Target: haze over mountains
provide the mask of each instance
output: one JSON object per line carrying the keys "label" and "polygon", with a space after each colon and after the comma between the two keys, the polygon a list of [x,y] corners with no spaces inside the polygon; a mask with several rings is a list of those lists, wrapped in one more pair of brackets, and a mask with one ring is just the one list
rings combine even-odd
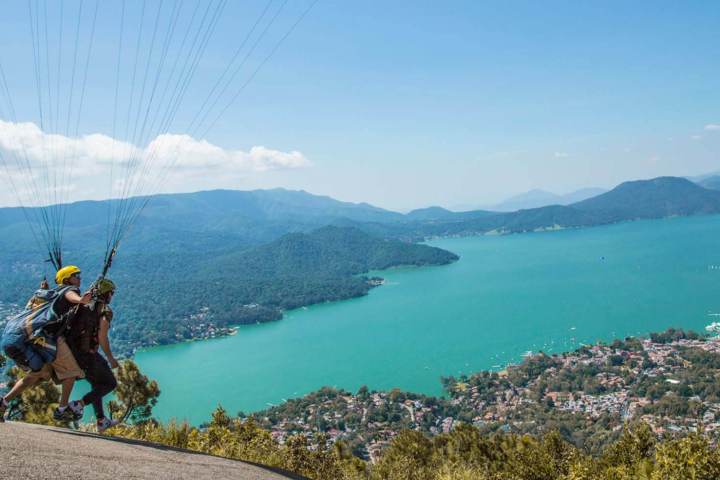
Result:
{"label": "haze over mountains", "polygon": [[716,190],[720,190],[720,175],[709,175],[711,176],[706,176],[695,182],[706,188]]}
{"label": "haze over mountains", "polygon": [[[597,189],[587,189],[565,196],[554,196],[538,191],[532,195],[536,200],[553,198],[563,200],[550,205],[506,211],[477,210],[457,212],[438,207],[418,209],[405,214],[387,210],[364,203],[348,203],[306,192],[280,189],[247,191],[217,190],[183,194],[155,195],[139,219],[123,249],[147,251],[149,243],[160,244],[164,248],[212,251],[217,247],[222,248],[229,242],[237,248],[263,244],[292,232],[308,232],[326,225],[355,228],[380,237],[410,240],[417,240],[427,236],[488,233],[513,233],[540,229],[585,226],[645,218],[714,213],[720,213],[720,176],[709,176],[696,183],[680,177],[660,177],[655,179],[626,182],[609,191],[585,198]],[[109,201],[84,201],[67,205],[66,247],[103,248]],[[0,247],[17,253],[32,251],[31,236],[21,208],[0,208]],[[566,203],[574,197],[582,200]],[[511,200],[520,204],[524,199]]]}
{"label": "haze over mountains", "polygon": [[587,199],[605,193],[607,190],[600,188],[585,188],[564,195],[560,195],[540,189],[534,189],[524,193],[513,196],[495,205],[488,207],[489,210],[504,212],[509,212],[524,209],[537,208],[550,205],[567,205]]}

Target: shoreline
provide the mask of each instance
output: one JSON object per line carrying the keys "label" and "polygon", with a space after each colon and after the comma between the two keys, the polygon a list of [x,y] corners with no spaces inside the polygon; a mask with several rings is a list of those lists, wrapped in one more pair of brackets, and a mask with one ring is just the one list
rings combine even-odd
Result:
{"label": "shoreline", "polygon": [[229,332],[223,332],[210,336],[201,336],[185,339],[175,342],[164,344],[142,346],[137,348],[128,356],[118,356],[118,358],[127,358],[132,359],[138,352],[146,352],[152,349],[168,347],[199,341],[207,341],[220,339],[236,335],[242,327],[248,327],[281,321],[285,319],[286,314],[301,310],[306,311],[313,307],[323,305],[335,304],[365,297],[369,295],[372,290],[387,285],[387,279],[373,275],[373,273],[391,272],[405,269],[414,270],[424,268],[431,268],[447,266],[459,262],[460,258],[458,260],[444,264],[430,265],[402,265],[392,266],[382,270],[373,270],[356,274],[359,276],[366,276],[366,282],[369,286],[368,291],[363,294],[346,298],[331,300],[327,300],[300,306],[287,310],[280,310],[281,315],[279,318],[262,322],[240,323],[232,323],[225,327],[219,327],[215,326],[215,328],[221,331],[227,329]]}

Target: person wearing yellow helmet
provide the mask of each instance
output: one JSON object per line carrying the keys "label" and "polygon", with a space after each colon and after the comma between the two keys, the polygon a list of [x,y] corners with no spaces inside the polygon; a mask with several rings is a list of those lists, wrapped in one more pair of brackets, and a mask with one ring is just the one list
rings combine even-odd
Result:
{"label": "person wearing yellow helmet", "polygon": [[[62,386],[59,404],[52,416],[57,420],[77,420],[83,417],[83,403],[78,401],[68,402],[76,380],[84,377],[84,372],[77,363],[61,331],[66,322],[58,322],[55,331],[49,332],[54,335],[58,335],[54,362],[46,364],[40,370],[31,372],[17,382],[13,387],[4,397],[0,398],[0,422],[9,402],[20,395],[27,389],[44,380],[52,379]],[[64,289],[64,295],[54,303],[53,309],[58,318],[68,319],[72,316],[76,307],[89,304],[92,299],[92,292],[81,293],[80,289],[81,281],[81,270],[76,266],[70,265],[58,270],[55,277],[59,289]],[[34,298],[31,298],[27,305],[33,306]]]}
{"label": "person wearing yellow helmet", "polygon": [[[97,423],[97,430],[100,434],[119,423],[115,420],[105,416],[102,398],[117,388],[117,381],[111,369],[118,368],[118,361],[114,358],[110,345],[108,334],[113,315],[110,305],[117,286],[109,279],[100,279],[95,286],[95,303],[92,307],[88,306],[80,306],[77,313],[70,322],[66,338],[72,352],[85,375],[85,379],[91,384],[91,390],[80,401],[83,406],[92,405],[95,412]],[[99,353],[100,348],[104,352],[105,358]]]}
{"label": "person wearing yellow helmet", "polygon": [[73,276],[79,277],[81,270],[77,266],[73,265],[69,265],[58,270],[55,276],[55,280],[58,285],[62,285],[69,281]]}

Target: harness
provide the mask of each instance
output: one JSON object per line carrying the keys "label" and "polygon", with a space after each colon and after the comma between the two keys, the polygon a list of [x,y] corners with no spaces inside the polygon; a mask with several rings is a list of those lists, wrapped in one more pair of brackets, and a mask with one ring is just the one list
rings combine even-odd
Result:
{"label": "harness", "polygon": [[95,351],[99,344],[98,338],[99,334],[100,320],[105,316],[111,315],[111,311],[106,304],[100,304],[99,308],[93,309],[86,307],[80,307],[77,314],[70,323],[68,331],[65,336],[72,349],[77,352],[88,353]]}

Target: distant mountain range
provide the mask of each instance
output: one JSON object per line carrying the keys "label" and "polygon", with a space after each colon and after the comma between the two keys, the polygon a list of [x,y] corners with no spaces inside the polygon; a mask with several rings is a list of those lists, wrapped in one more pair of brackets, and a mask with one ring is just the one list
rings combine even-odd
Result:
{"label": "distant mountain range", "polygon": [[473,212],[451,212],[436,208],[424,209],[421,213],[422,220],[406,221],[419,215],[411,211],[402,224],[385,224],[374,222],[355,225],[376,235],[413,240],[436,236],[471,235],[492,233],[497,234],[516,233],[564,228],[585,227],[631,220],[720,213],[720,191],[706,188],[683,178],[675,177],[660,177],[655,179],[626,182],[609,191],[585,200],[566,205],[554,205],[508,212],[477,211]]}
{"label": "distant mountain range", "polygon": [[552,205],[568,205],[605,193],[607,190],[600,188],[585,188],[567,194],[561,195],[539,189],[535,189],[509,198],[502,202],[489,207],[488,210],[503,212],[510,212],[518,210],[536,208]]}
{"label": "distant mountain range", "polygon": [[[154,196],[124,244],[111,272],[124,290],[117,300],[123,315],[113,327],[126,352],[140,346],[207,336],[209,326],[223,328],[233,324],[278,319],[285,309],[365,294],[374,283],[358,274],[395,265],[441,265],[458,259],[450,252],[411,243],[436,236],[503,234],[593,226],[631,220],[720,213],[720,177],[705,177],[698,184],[680,177],[660,177],[655,179],[626,182],[607,192],[566,205],[557,204],[508,212],[482,210],[455,212],[435,206],[403,214],[360,203],[342,202],[302,191],[274,190],[240,191],[225,190]],[[1,208],[0,221],[0,302],[21,303],[43,275],[52,275],[33,239],[20,208]],[[108,205],[113,201],[85,202],[67,205],[65,258],[83,266],[87,283],[99,267],[104,247]]]}
{"label": "distant mountain range", "polygon": [[695,182],[706,188],[714,190],[720,190],[720,175],[710,175],[705,177]]}
{"label": "distant mountain range", "polygon": [[[361,203],[342,202],[329,197],[281,189],[246,191],[219,190],[182,194],[166,194],[154,196],[123,246],[124,251],[182,250],[206,252],[224,248],[228,242],[243,248],[266,243],[292,232],[309,232],[326,225],[353,227],[381,237],[412,239],[445,233],[454,235],[459,233],[516,232],[555,227],[587,226],[636,219],[718,212],[717,192],[720,188],[720,176],[703,177],[699,184],[679,177],[660,177],[655,179],[626,182],[607,192],[597,189],[586,189],[561,196],[537,190],[507,201],[504,205],[548,199],[558,200],[550,205],[506,211],[477,210],[457,212],[435,206],[416,210],[404,214]],[[68,249],[102,248],[109,201],[84,201],[67,205],[66,236]],[[0,251],[31,252],[32,238],[25,224],[24,216],[20,208],[0,208]],[[594,192],[604,192],[588,198]]]}
{"label": "distant mountain range", "polygon": [[[720,212],[719,200],[720,176],[707,176],[697,184],[679,177],[660,177],[655,179],[626,182],[607,192],[566,205],[557,204],[508,212],[481,210],[455,212],[439,207],[424,208],[402,214],[363,203],[349,203],[305,192],[280,189],[248,191],[219,190],[184,194],[168,194],[154,196],[122,248],[123,255],[175,252],[209,255],[226,251],[230,244],[235,249],[244,249],[269,242],[293,232],[309,232],[324,226],[352,227],[378,237],[414,241],[433,236],[515,232],[587,226],[645,218],[656,218]],[[97,251],[103,249],[109,201],[85,201],[67,205],[66,258],[80,258],[84,255],[98,256]],[[20,208],[0,208],[0,258],[8,256],[30,262],[39,255]],[[582,197],[592,190],[585,190],[573,195]]]}

